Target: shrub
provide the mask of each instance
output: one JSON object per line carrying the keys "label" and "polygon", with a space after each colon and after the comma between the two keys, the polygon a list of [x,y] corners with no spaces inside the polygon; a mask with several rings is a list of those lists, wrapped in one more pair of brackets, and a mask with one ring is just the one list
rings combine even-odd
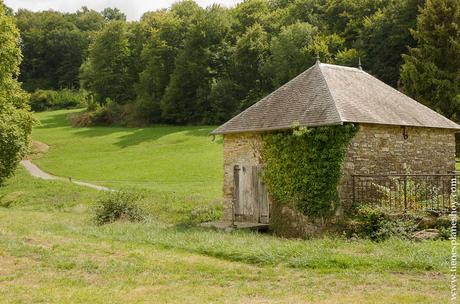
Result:
{"label": "shrub", "polygon": [[73,113],[68,114],[68,119],[72,127],[76,128],[79,127],[86,127],[91,126],[91,113],[86,111],[83,112]]}
{"label": "shrub", "polygon": [[99,225],[110,223],[118,220],[137,221],[141,221],[145,219],[145,211],[138,206],[138,201],[142,198],[140,194],[134,192],[122,191],[117,191],[106,194],[103,198],[99,199],[95,208],[95,222]]}
{"label": "shrub", "polygon": [[360,222],[359,229],[357,232],[360,236],[369,238],[374,241],[382,241],[392,237],[408,240],[413,232],[417,229],[417,223],[414,217],[409,214],[403,214],[393,215],[383,208],[378,207],[376,206],[364,205],[357,208],[357,218]]}
{"label": "shrub", "polygon": [[63,90],[57,92],[57,96],[56,101],[52,108],[55,109],[65,109],[72,108],[83,107],[87,105],[88,95],[85,91],[75,91],[67,89],[63,89]]}
{"label": "shrub", "polygon": [[127,104],[121,105],[107,98],[106,102],[102,106],[91,101],[91,98],[88,104],[87,112],[74,113],[69,116],[70,123],[74,127],[101,126],[119,125],[126,126],[134,126],[138,125],[133,120],[133,104]]}
{"label": "shrub", "polygon": [[32,110],[37,112],[52,109],[65,109],[81,107],[86,106],[88,99],[88,94],[84,91],[75,91],[67,89],[64,89],[60,91],[46,90],[42,90],[38,89],[30,97],[29,103]]}

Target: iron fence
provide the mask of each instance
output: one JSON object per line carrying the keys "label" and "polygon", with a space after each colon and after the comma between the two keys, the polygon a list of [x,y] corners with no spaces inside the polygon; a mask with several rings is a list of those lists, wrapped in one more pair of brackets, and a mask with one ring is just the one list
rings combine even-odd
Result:
{"label": "iron fence", "polygon": [[[456,182],[460,180],[460,173],[453,173],[451,174],[395,174],[353,175],[351,180],[352,184],[352,195],[353,202],[359,204],[363,203],[376,205],[394,210],[404,211],[407,210],[430,210],[444,212],[450,210],[453,198],[452,187],[452,180]],[[456,186],[457,196],[459,190]]]}

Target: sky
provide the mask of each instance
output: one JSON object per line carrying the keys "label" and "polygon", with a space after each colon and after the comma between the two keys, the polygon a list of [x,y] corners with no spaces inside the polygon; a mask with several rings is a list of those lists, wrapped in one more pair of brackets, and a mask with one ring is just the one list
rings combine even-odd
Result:
{"label": "sky", "polygon": [[[107,7],[115,7],[124,12],[127,16],[128,20],[138,20],[142,15],[145,12],[168,7],[173,3],[178,1],[174,0],[4,0],[4,3],[15,10],[15,11],[20,8],[25,8],[34,11],[38,11],[52,9],[58,11],[69,12],[73,12],[86,5],[88,8],[100,11]],[[205,7],[214,3],[218,3],[227,6],[233,6],[237,3],[241,2],[243,0],[194,0],[201,6]]]}

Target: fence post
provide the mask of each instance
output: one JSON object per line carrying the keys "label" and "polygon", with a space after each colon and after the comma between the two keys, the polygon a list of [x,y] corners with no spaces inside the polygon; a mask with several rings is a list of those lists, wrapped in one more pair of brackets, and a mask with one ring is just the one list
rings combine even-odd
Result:
{"label": "fence post", "polygon": [[404,178],[404,211],[407,211],[407,175],[405,175]]}

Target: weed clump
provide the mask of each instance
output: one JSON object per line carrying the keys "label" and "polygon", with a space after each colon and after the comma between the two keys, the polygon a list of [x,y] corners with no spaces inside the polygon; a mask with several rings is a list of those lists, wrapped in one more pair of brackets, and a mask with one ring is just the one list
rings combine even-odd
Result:
{"label": "weed clump", "polygon": [[188,215],[178,225],[185,226],[195,226],[205,222],[210,222],[219,220],[221,218],[223,210],[223,205],[219,202],[213,202],[209,204],[202,206],[198,206],[192,209]]}
{"label": "weed clump", "polygon": [[124,220],[134,222],[143,221],[146,217],[146,213],[138,204],[142,197],[139,193],[124,191],[115,191],[107,194],[98,200],[95,209],[95,213],[94,220],[96,224],[101,225],[114,222],[118,220]]}

